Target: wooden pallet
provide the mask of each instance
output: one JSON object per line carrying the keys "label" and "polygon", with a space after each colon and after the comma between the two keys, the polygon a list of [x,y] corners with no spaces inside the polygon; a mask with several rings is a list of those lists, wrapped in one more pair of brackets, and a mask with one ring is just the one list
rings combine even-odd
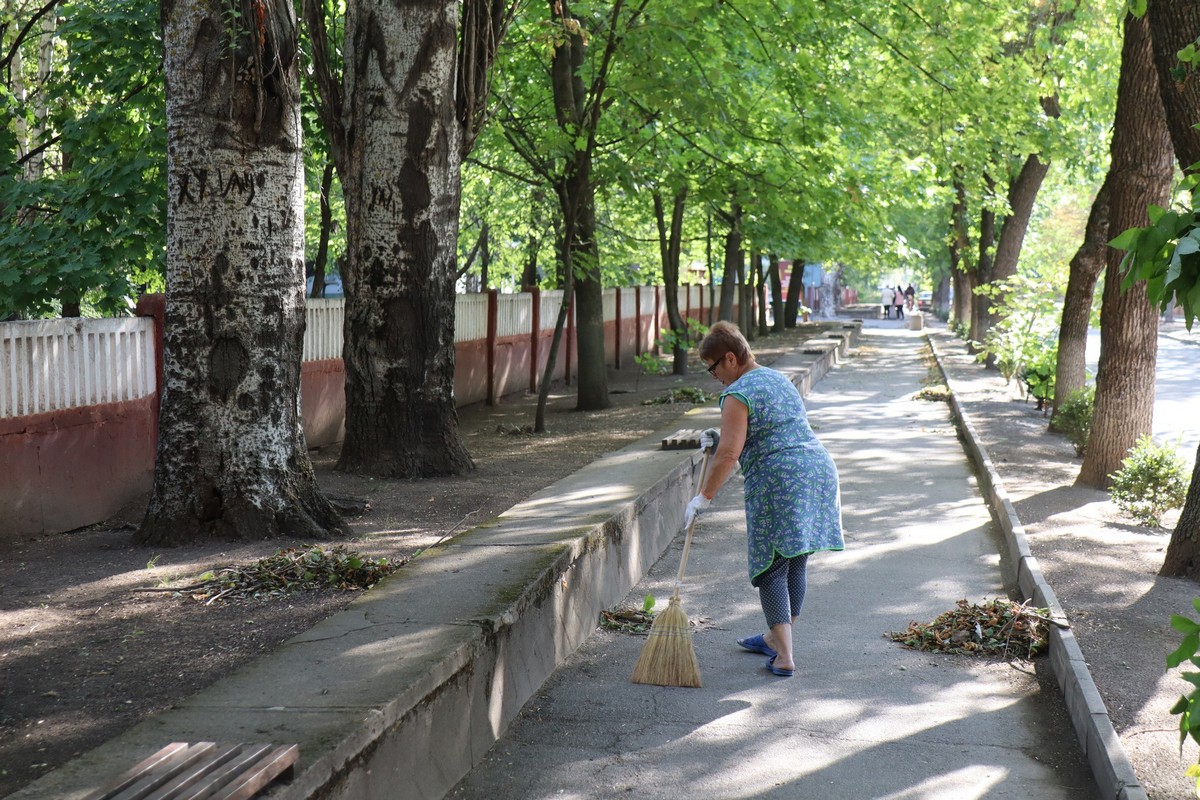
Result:
{"label": "wooden pallet", "polygon": [[167,746],[133,767],[108,786],[87,796],[86,800],[249,800],[278,777],[291,777],[298,755],[298,745],[189,743],[176,742]]}
{"label": "wooden pallet", "polygon": [[700,445],[698,440],[703,430],[699,429],[682,429],[677,431],[669,436],[662,439],[661,446],[661,450],[677,450],[698,449]]}

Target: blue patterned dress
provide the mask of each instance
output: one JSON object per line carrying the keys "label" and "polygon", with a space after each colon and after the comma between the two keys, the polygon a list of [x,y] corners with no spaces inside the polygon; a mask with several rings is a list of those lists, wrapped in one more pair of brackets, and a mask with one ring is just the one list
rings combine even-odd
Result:
{"label": "blue patterned dress", "polygon": [[770,567],[777,553],[787,558],[817,551],[844,549],[841,519],[839,480],[835,463],[810,428],[802,398],[788,378],[774,370],[761,367],[750,371],[728,386],[720,398],[721,406],[730,395],[748,407],[748,434],[739,460],[744,474],[748,540],[749,574],[752,581]]}

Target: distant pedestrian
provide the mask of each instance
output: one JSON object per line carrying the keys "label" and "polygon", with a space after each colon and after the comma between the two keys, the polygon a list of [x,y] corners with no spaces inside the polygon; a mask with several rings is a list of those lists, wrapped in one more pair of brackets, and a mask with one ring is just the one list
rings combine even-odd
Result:
{"label": "distant pedestrian", "polygon": [[881,292],[881,306],[885,315],[885,318],[890,318],[891,314],[891,310],[894,298],[894,292],[890,287],[884,286]]}
{"label": "distant pedestrian", "polygon": [[905,302],[906,307],[910,312],[914,308],[916,297],[916,291],[914,285],[910,283],[904,290]]}
{"label": "distant pedestrian", "polygon": [[715,446],[705,480],[685,511],[685,527],[706,507],[740,463],[743,470],[750,583],[758,589],[768,631],[738,640],[740,647],[769,657],[765,667],[774,674],[786,678],[794,674],[792,627],[801,610],[806,588],[806,568],[809,555],[820,550],[844,550],[838,472],[832,457],[812,432],[800,393],[784,374],[758,365],[741,331],[729,322],[716,322],[699,344],[699,353],[710,373],[726,387],[720,396],[721,428],[705,430],[701,437],[702,450]]}
{"label": "distant pedestrian", "polygon": [[905,297],[904,290],[898,284],[895,288],[894,293],[893,305],[898,319],[904,319],[904,307]]}

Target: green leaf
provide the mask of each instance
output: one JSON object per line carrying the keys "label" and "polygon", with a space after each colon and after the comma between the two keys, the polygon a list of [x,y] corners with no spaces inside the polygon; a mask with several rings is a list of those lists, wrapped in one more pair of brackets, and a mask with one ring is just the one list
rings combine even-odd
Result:
{"label": "green leaf", "polygon": [[1138,227],[1134,227],[1125,231],[1109,242],[1109,246],[1115,249],[1128,251],[1134,246],[1145,229]]}
{"label": "green leaf", "polygon": [[[1166,657],[1167,669],[1175,668],[1188,659],[1200,648],[1200,636],[1195,633],[1190,633],[1184,637],[1180,646]],[[1171,623],[1174,627],[1174,618]]]}

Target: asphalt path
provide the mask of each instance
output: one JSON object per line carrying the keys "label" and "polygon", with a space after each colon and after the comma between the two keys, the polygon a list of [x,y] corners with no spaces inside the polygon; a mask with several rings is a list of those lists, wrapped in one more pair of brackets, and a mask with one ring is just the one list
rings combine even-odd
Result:
{"label": "asphalt path", "polygon": [[[1195,334],[1190,334],[1178,323],[1174,325],[1164,325],[1158,339],[1158,350],[1156,366],[1154,418],[1152,427],[1153,437],[1161,444],[1173,444],[1189,464],[1194,464],[1200,440],[1200,427],[1197,417],[1200,401],[1198,389],[1197,370],[1200,365],[1200,324]],[[1085,357],[1090,376],[1094,380],[1100,352],[1100,335],[1098,331],[1091,331]]]}
{"label": "asphalt path", "polygon": [[[765,670],[765,657],[741,650],[734,640],[762,630],[757,594],[748,584],[740,478],[732,480],[698,521],[682,602],[696,626],[693,639],[705,683],[701,690],[634,685],[628,680],[645,638],[600,629],[547,681],[481,763],[456,786],[449,797],[536,800],[543,798],[774,798],[960,800],[1037,797],[1047,800],[1095,798],[1096,789],[1047,666],[909,651],[884,636],[915,621],[929,622],[964,598],[976,603],[1005,593],[998,555],[1003,549],[944,404],[914,400],[928,371],[922,334],[897,328],[867,328],[856,355],[821,381],[807,401],[813,426],[840,466],[847,551],[814,555],[810,561],[808,595],[796,633],[796,677],[780,679]],[[679,538],[625,603],[638,606],[646,593],[667,600],[683,543]]]}

